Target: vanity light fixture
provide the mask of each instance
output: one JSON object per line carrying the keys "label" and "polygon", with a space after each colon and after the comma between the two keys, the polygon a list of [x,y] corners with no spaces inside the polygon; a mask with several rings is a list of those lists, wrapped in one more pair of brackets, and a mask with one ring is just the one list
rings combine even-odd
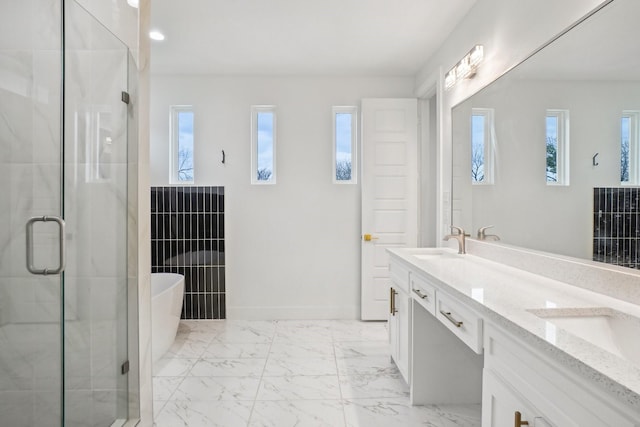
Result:
{"label": "vanity light fixture", "polygon": [[449,89],[454,86],[458,82],[467,78],[471,78],[475,76],[478,67],[484,56],[483,45],[476,45],[453,67],[445,74],[445,89]]}

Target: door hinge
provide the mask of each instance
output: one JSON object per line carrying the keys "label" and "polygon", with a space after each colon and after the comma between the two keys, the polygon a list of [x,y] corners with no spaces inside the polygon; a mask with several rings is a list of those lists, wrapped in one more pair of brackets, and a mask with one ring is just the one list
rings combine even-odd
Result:
{"label": "door hinge", "polygon": [[121,99],[125,104],[129,104],[130,100],[130,96],[126,91],[122,91],[121,94]]}
{"label": "door hinge", "polygon": [[121,365],[121,374],[124,375],[128,373],[130,368],[130,365],[128,360]]}

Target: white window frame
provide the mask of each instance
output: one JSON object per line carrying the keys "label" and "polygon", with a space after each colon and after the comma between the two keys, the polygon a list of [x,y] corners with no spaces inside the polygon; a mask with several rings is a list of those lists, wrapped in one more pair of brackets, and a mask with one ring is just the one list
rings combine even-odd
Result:
{"label": "white window frame", "polygon": [[[251,183],[257,185],[271,185],[276,184],[276,175],[277,165],[276,161],[277,143],[277,114],[275,105],[253,105],[251,108]],[[257,180],[258,154],[258,113],[269,112],[273,114],[273,128],[272,143],[273,159],[272,166],[273,170],[269,180]]]}
{"label": "white window frame", "polygon": [[[545,161],[544,166],[546,184],[550,186],[569,186],[570,184],[570,123],[570,117],[569,110],[563,109],[547,109],[545,117]],[[557,172],[557,182],[546,180],[546,136],[547,132],[546,125],[546,117],[556,117],[558,125],[557,128],[558,139],[557,144],[557,158],[556,162]]]}
{"label": "white window frame", "polygon": [[[195,144],[195,113],[192,105],[172,105],[170,108],[170,139],[169,148],[170,152],[169,157],[170,162],[169,179],[171,184],[193,184],[195,181],[195,153],[196,149]],[[178,118],[180,112],[190,112],[194,114],[194,135],[193,158],[194,169],[192,174],[193,179],[188,181],[179,179],[178,171],[179,155],[179,131]]]}
{"label": "white window frame", "polygon": [[[332,151],[333,155],[332,160],[332,179],[334,184],[357,184],[358,168],[357,142],[358,132],[357,126],[358,122],[358,108],[355,106],[332,106],[333,139],[332,137],[333,147]],[[346,113],[351,114],[351,180],[338,180],[336,176],[337,156],[336,117],[339,113],[343,114]]]}
{"label": "white window frame", "polygon": [[[621,185],[640,185],[640,111],[632,110],[623,110],[621,118],[628,118],[629,120],[629,180],[621,182]],[[620,139],[622,139],[622,134]]]}
{"label": "white window frame", "polygon": [[[472,122],[474,116],[482,116],[484,119],[484,162],[483,166],[484,172],[484,177],[482,181],[475,181],[471,178],[472,185],[493,185],[495,182],[495,155],[497,140],[496,142],[495,121],[495,113],[493,108],[472,108],[472,111],[470,121],[470,126],[471,134],[473,131],[473,126]],[[470,144],[471,158],[472,162],[473,148],[473,137],[472,134],[469,142]]]}

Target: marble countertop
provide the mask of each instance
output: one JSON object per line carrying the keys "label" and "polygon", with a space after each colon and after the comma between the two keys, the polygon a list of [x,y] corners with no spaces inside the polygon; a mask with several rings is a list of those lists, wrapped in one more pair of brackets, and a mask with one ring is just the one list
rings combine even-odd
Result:
{"label": "marble countertop", "polygon": [[[563,309],[572,314],[579,308],[581,314],[610,312],[614,310],[634,320],[640,319],[640,306],[635,304],[531,273],[469,254],[461,255],[447,248],[400,248],[387,250],[390,254],[410,265],[416,267],[439,288],[466,303],[489,321],[500,326],[525,341],[584,378],[597,384],[609,393],[627,404],[640,410],[640,360],[631,361],[609,351],[591,341],[570,333],[539,316],[544,308],[561,310],[555,313],[561,315]],[[636,342],[640,341],[640,334],[632,337]]]}

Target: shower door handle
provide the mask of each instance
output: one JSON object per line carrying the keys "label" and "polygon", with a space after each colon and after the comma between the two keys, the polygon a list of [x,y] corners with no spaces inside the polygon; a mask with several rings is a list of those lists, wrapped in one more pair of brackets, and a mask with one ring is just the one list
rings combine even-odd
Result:
{"label": "shower door handle", "polygon": [[[62,218],[55,216],[40,216],[30,218],[26,225],[26,267],[30,273],[38,275],[48,275],[59,274],[64,270],[66,258],[65,229],[65,223]],[[36,222],[54,222],[58,225],[59,233],[59,262],[57,267],[53,268],[36,268],[33,264],[33,227]]]}

